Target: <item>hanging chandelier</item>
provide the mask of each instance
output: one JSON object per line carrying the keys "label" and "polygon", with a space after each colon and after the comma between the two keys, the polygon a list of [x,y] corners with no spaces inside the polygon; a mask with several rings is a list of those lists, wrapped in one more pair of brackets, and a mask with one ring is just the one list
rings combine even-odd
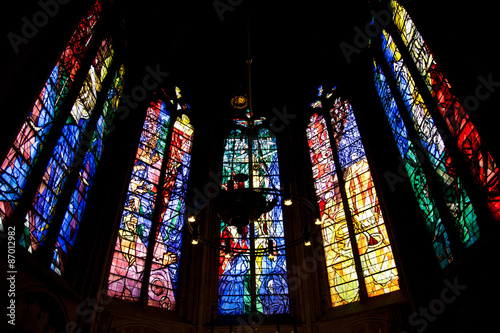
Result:
{"label": "hanging chandelier", "polygon": [[[243,169],[247,170],[248,174],[234,169],[226,170],[227,182],[221,188],[217,196],[212,199],[212,203],[220,219],[229,226],[236,228],[238,237],[244,237],[248,232],[251,236],[254,232],[254,223],[260,220],[265,220],[264,216],[269,213],[280,204],[286,207],[296,205],[303,211],[308,212],[315,225],[321,225],[318,207],[306,198],[280,189],[273,182],[269,172],[270,168],[267,161],[262,157],[266,155],[256,136],[259,128],[264,128],[264,118],[255,119],[251,108],[245,111],[237,110],[240,114],[244,112],[243,116],[236,120],[236,126],[244,130],[243,136],[248,140],[244,148],[245,157],[243,164],[248,164]],[[225,253],[228,258],[235,254],[244,253],[262,254],[266,253],[271,257],[281,250],[303,244],[307,246],[311,245],[310,238],[317,231],[316,227],[310,231],[306,223],[302,227],[302,235],[294,240],[277,245],[270,234],[267,243],[267,248],[263,247],[256,248],[253,244],[248,248],[232,248],[229,241],[214,242],[204,238],[200,235],[197,217],[198,211],[187,217],[187,225],[192,235],[192,245],[200,243],[216,248]],[[267,186],[257,186],[260,179],[267,179]],[[261,171],[257,176],[256,169]],[[262,174],[262,169],[268,173]],[[219,226],[221,222],[216,222]]]}
{"label": "hanging chandelier", "polygon": [[[250,55],[250,44],[249,29],[247,26],[248,56],[246,61],[248,70],[248,94],[240,91],[231,98],[230,105],[239,119],[235,119],[236,125],[244,129],[247,142],[243,152],[239,150],[239,154],[246,154],[247,160],[241,163],[247,163],[246,171],[230,169],[230,174],[226,175],[227,183],[223,185],[217,196],[213,199],[213,205],[219,218],[230,227],[236,228],[237,233],[234,237],[244,238],[248,233],[250,245],[248,248],[233,248],[229,239],[216,242],[203,238],[200,234],[199,224],[196,218],[198,211],[187,217],[187,226],[192,235],[192,245],[200,243],[223,251],[227,257],[241,253],[248,253],[255,255],[267,253],[270,258],[281,250],[302,244],[306,246],[311,246],[310,238],[318,228],[314,227],[310,231],[306,221],[297,221],[302,224],[302,236],[289,242],[281,242],[276,246],[273,235],[267,235],[267,248],[261,246],[256,247],[254,243],[255,231],[254,222],[266,220],[264,217],[279,205],[288,206],[297,205],[304,211],[308,211],[316,227],[322,223],[319,214],[318,207],[303,196],[292,194],[290,190],[284,191],[275,186],[263,153],[258,137],[258,130],[264,126],[265,118],[255,118],[252,107],[252,81],[251,68],[253,60]],[[266,186],[259,183],[259,179],[268,179]],[[253,173],[260,169],[259,176]],[[220,225],[220,221],[216,221],[217,225]]]}

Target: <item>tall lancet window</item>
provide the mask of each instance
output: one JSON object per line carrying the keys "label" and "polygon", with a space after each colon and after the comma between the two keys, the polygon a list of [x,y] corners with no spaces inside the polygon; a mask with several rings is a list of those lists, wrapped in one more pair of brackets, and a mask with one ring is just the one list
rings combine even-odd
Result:
{"label": "tall lancet window", "polygon": [[335,88],[325,93],[321,85],[318,93],[319,99],[311,105],[313,112],[307,128],[307,136],[317,198],[320,210],[321,224],[331,296],[332,306],[338,306],[375,296],[399,290],[398,273],[383,215],[352,108],[348,101],[335,96]]}
{"label": "tall lancet window", "polygon": [[[270,207],[254,222],[240,227],[221,221],[220,230],[221,247],[226,250],[220,252],[218,314],[223,315],[239,315],[257,311],[264,314],[278,314],[289,313],[289,307],[286,259],[283,246],[285,242],[283,225],[282,204],[280,196],[265,193],[264,198]],[[244,119],[235,119],[235,127],[226,138],[223,159],[223,188],[229,196],[231,191],[237,189],[271,189],[279,191],[281,186],[279,172],[278,154],[275,135],[264,126],[265,118],[254,119],[250,112]]]}
{"label": "tall lancet window", "polygon": [[102,1],[98,0],[79,22],[66,47],[55,65],[21,128],[0,168],[0,231],[4,230],[5,222],[11,218],[19,202],[33,168],[36,164],[48,135],[52,128],[55,120],[61,113],[61,108],[65,102],[69,92],[72,87],[77,73],[80,69],[83,61],[92,43],[101,13]]}
{"label": "tall lancet window", "polygon": [[429,189],[428,180],[423,170],[420,160],[420,153],[408,134],[408,132],[399,112],[398,108],[391,91],[388,85],[384,74],[378,65],[375,64],[376,76],[376,85],[394,136],[413,190],[428,231],[432,240],[434,249],[439,263],[443,268],[450,263],[453,259],[450,247],[450,243],[448,235],[445,229],[435,200]]}
{"label": "tall lancet window", "polygon": [[39,247],[43,246],[54,217],[56,206],[71,171],[76,165],[76,155],[81,141],[94,112],[98,112],[95,108],[98,95],[101,91],[103,82],[108,75],[108,71],[114,57],[113,47],[110,39],[105,39],[99,48],[96,56],[88,71],[87,76],[71,109],[70,114],[62,130],[62,134],[57,142],[36,193],[31,206],[26,214],[24,227],[25,231],[21,238],[21,243],[30,252],[36,252]]}
{"label": "tall lancet window", "polygon": [[92,187],[99,164],[103,153],[104,143],[111,131],[113,127],[114,114],[117,108],[123,89],[124,66],[122,65],[115,75],[112,86],[108,90],[106,99],[104,103],[102,115],[100,114],[94,129],[85,131],[88,135],[87,139],[88,150],[83,154],[79,155],[78,152],[74,162],[74,167],[79,166],[77,181],[64,214],[62,223],[53,253],[51,268],[57,273],[62,275],[71,250],[72,250],[86,206],[87,198]]}
{"label": "tall lancet window", "polygon": [[[151,306],[175,310],[179,262],[181,254],[182,232],[184,221],[185,197],[190,166],[193,134],[194,130],[187,115],[181,112],[190,107],[186,104],[180,104],[178,99],[171,99],[166,95],[165,100],[159,99],[151,103],[148,108],[132,170],[121,217],[111,265],[108,283],[108,295],[126,300],[143,301]],[[176,96],[180,99],[180,90],[176,88]]]}
{"label": "tall lancet window", "polygon": [[[384,29],[381,34],[381,44],[385,60],[374,63],[375,83],[411,182],[432,239],[438,261],[443,268],[453,260],[454,254],[458,248],[471,246],[480,235],[475,209],[447,148],[443,136],[444,129],[439,129],[429,107],[437,106],[442,113],[452,134],[463,146],[459,147],[473,171],[481,164],[482,175],[489,179],[489,186],[485,182],[481,184],[488,194],[488,205],[493,216],[497,214],[497,207],[498,169],[485,148],[480,142],[478,135],[460,103],[451,93],[450,87],[446,80],[438,84],[436,80],[437,76],[443,79],[441,72],[407,14],[397,3],[393,1],[395,25],[400,28],[403,45],[411,56],[405,60],[394,38]],[[418,81],[424,81],[434,98],[429,100],[424,99]],[[412,77],[410,66],[414,66],[423,77]],[[479,155],[483,156],[477,161]]]}
{"label": "tall lancet window", "polygon": [[407,12],[397,1],[391,0],[390,2],[393,9],[393,21],[408,52],[427,88],[430,92],[441,115],[444,119],[448,129],[454,139],[459,150],[463,155],[476,184],[483,191],[487,194],[488,207],[495,220],[500,221],[500,169],[492,157],[471,120],[467,110],[478,106],[473,101],[467,105],[466,100],[462,101],[457,97],[450,84],[440,68]]}

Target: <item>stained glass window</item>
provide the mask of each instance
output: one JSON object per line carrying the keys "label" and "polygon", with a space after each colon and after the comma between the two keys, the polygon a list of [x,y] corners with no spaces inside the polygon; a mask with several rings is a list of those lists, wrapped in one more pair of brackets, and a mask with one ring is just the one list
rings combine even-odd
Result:
{"label": "stained glass window", "polygon": [[[243,228],[239,233],[237,228],[221,221],[220,232],[221,245],[225,248],[231,247],[231,255],[221,250],[219,260],[219,290],[218,311],[219,315],[235,315],[246,314],[255,311],[265,314],[278,314],[289,313],[288,285],[286,275],[286,264],[285,251],[282,247],[285,241],[284,234],[281,197],[267,194],[265,200],[270,201],[274,199],[279,200],[272,210],[264,214],[256,221]],[[248,119],[234,120],[237,125],[226,138],[223,159],[223,187],[227,188],[229,182],[234,175],[241,174],[250,176],[246,182],[237,186],[249,188],[250,182],[253,189],[264,188],[280,189],[278,155],[275,135],[266,128],[255,129],[255,134],[248,135]],[[252,144],[252,170],[249,169],[249,144]],[[276,251],[270,255],[267,250],[271,241]],[[253,120],[255,124],[263,124],[264,118]],[[248,250],[255,250],[255,258],[253,261]]]}
{"label": "stained glass window", "polygon": [[421,166],[419,153],[409,137],[406,129],[391,91],[386,81],[385,76],[377,63],[374,63],[376,76],[375,80],[377,89],[393,133],[414,193],[416,197],[428,231],[432,240],[434,249],[439,263],[442,268],[446,267],[453,259],[450,247],[449,237],[443,225],[435,200],[429,190],[428,181]]}
{"label": "stained glass window", "polygon": [[[352,108],[348,101],[334,96],[334,89],[325,94],[321,86],[318,94],[322,98],[310,105],[316,112],[311,117],[307,129],[307,136],[317,198],[320,210],[322,231],[331,296],[332,306],[338,306],[354,302],[366,297],[371,297],[399,290],[399,278],[384,219]],[[334,145],[330,138],[329,127],[333,136]],[[331,106],[330,111],[325,112]]]}
{"label": "stained glass window", "polygon": [[4,221],[11,217],[22,193],[32,169],[43,147],[43,143],[52,127],[55,118],[59,115],[61,107],[74,81],[75,76],[78,71],[91,43],[100,15],[102,5],[100,0],[98,0],[80,21],[75,31],[72,35],[66,48],[61,55],[40,93],[35,103],[0,168],[0,231],[4,230]]}
{"label": "stained glass window", "polygon": [[76,187],[71,196],[70,201],[65,213],[53,255],[51,268],[59,274],[63,273],[65,264],[68,256],[74,244],[81,220],[86,206],[88,194],[93,184],[97,168],[103,152],[103,143],[106,139],[112,125],[114,117],[114,113],[118,106],[118,104],[123,88],[124,65],[122,65],[115,75],[112,86],[108,90],[107,97],[103,108],[103,112],[100,116],[97,123],[97,127],[93,132],[89,144],[90,146],[82,160]]}
{"label": "stained glass window", "polygon": [[85,79],[65,125],[62,130],[62,134],[57,143],[37,191],[31,207],[28,211],[25,220],[25,229],[20,242],[29,252],[33,252],[43,245],[52,220],[58,199],[69,173],[73,167],[73,162],[83,134],[86,129],[95,107],[97,96],[101,91],[103,81],[108,74],[108,70],[113,58],[113,48],[109,39],[104,39]]}
{"label": "stained glass window", "polygon": [[500,222],[500,193],[498,189],[500,185],[500,170],[480,137],[463,104],[454,92],[449,82],[443,73],[406,10],[395,0],[390,1],[393,11],[393,21],[414,63],[431,94],[452,136],[456,141],[459,151],[463,154],[474,179],[479,188],[487,193],[488,206],[492,216]]}
{"label": "stained glass window", "polygon": [[[381,35],[383,52],[391,74],[394,79],[399,94],[405,106],[405,111],[408,116],[404,115],[411,122],[418,137],[417,139],[422,148],[422,153],[426,155],[436,178],[445,201],[446,209],[452,218],[459,235],[460,242],[467,247],[474,243],[479,236],[479,230],[476,214],[469,197],[459,176],[446,148],[440,132],[428,111],[427,106],[420,93],[413,78],[410,73],[392,37],[384,30]],[[386,83],[378,82],[379,90],[382,99],[391,98],[387,96],[388,90],[380,88]],[[381,71],[379,69],[375,81],[382,81]],[[448,241],[445,237],[438,241],[446,247]],[[403,140],[398,140],[398,145],[402,146],[407,145]],[[449,262],[452,258],[452,254],[448,253],[447,258]],[[434,225],[440,229],[440,224],[435,220]],[[440,252],[438,249],[438,258],[442,258]],[[392,116],[388,112],[389,122]],[[445,266],[442,260],[440,265]],[[387,107],[389,102],[384,102]],[[400,151],[405,150],[401,146]],[[397,110],[392,107],[392,111]]]}
{"label": "stained glass window", "polygon": [[[141,288],[147,288],[147,305],[174,310],[176,305],[175,299],[178,273],[178,265],[181,253],[182,228],[184,222],[185,196],[190,166],[193,128],[187,115],[181,115],[171,124],[178,106],[169,106],[161,100],[157,100],[149,106],[139,142],[126,197],[111,265],[108,283],[108,295],[126,300],[137,301],[141,300]],[[147,252],[152,246],[152,251]]]}
{"label": "stained glass window", "polygon": [[477,217],[461,180],[456,173],[454,164],[450,157],[438,128],[427,110],[427,106],[416,86],[415,82],[401,56],[397,47],[392,38],[387,32],[383,31],[383,42],[384,54],[397,85],[400,94],[403,99],[407,111],[411,118],[414,127],[419,137],[419,141],[428,155],[430,164],[434,170],[443,192],[448,210],[452,216],[460,233],[460,239],[466,246],[470,246],[479,237],[479,229],[477,223]]}
{"label": "stained glass window", "polygon": [[[51,267],[57,274],[62,274],[70,251],[75,241],[85,208],[88,194],[92,186],[97,167],[103,151],[103,143],[109,133],[122,91],[124,68],[114,64],[114,50],[111,37],[95,40],[94,35],[100,19],[102,6],[100,0],[93,5],[79,22],[64,51],[58,60],[21,129],[0,170],[0,231],[11,216],[20,199],[31,199],[19,214],[26,215],[19,242],[29,252],[36,252],[43,246],[48,252],[54,251]],[[24,188],[28,181],[33,182],[34,197],[29,198]],[[35,166],[42,173],[40,179],[28,179]],[[77,74],[84,76],[80,86],[74,83]],[[49,131],[55,142],[46,143]],[[81,68],[86,58],[90,63],[88,68]],[[94,45],[98,54],[89,54]],[[45,166],[40,164],[40,160],[47,161]],[[60,127],[54,127],[55,122],[60,123]],[[77,96],[72,100],[68,100],[69,96]],[[113,76],[111,81],[107,76]],[[64,199],[60,201],[64,192]]]}

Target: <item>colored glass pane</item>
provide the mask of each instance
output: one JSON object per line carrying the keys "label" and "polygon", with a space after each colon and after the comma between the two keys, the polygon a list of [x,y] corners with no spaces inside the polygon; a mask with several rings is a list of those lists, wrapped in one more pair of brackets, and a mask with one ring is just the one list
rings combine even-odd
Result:
{"label": "colored glass pane", "polygon": [[326,263],[332,303],[333,306],[347,304],[359,300],[359,285],[349,233],[336,170],[333,157],[331,142],[328,134],[326,122],[323,116],[315,113],[311,116],[307,131],[307,135],[317,199],[319,205],[322,224],[322,232],[325,249]]}
{"label": "colored glass pane", "polygon": [[32,205],[25,218],[24,230],[20,243],[30,252],[36,251],[43,243],[52,220],[59,195],[62,190],[68,175],[73,167],[74,158],[83,134],[87,126],[96,104],[97,94],[101,91],[102,83],[107,74],[109,66],[113,58],[113,51],[110,41],[105,39],[102,43],[85,79],[78,96],[72,108],[66,124],[63,128],[62,134],[57,143],[37,191]]}
{"label": "colored glass pane", "polygon": [[469,246],[475,242],[479,236],[479,228],[477,222],[477,217],[461,180],[456,173],[454,165],[446,149],[440,133],[428,111],[425,103],[416,86],[415,82],[402,58],[398,49],[391,36],[384,30],[382,34],[382,47],[392,75],[395,79],[399,92],[406,106],[406,110],[411,118],[415,129],[419,137],[419,142],[431,165],[440,184],[447,207],[454,220],[464,246]]}
{"label": "colored glass pane", "polygon": [[476,183],[487,195],[489,209],[495,220],[500,221],[500,193],[498,189],[500,185],[500,169],[491,156],[469,116],[463,103],[458,99],[449,82],[438,65],[406,10],[396,1],[392,0],[391,5],[393,9],[393,20],[410,55],[425,83],[432,95],[443,118],[451,134],[456,141],[458,149],[464,156]]}
{"label": "colored glass pane", "polygon": [[[255,248],[257,252],[256,257],[255,271],[256,297],[257,311],[266,314],[289,313],[288,286],[286,275],[287,270],[285,252],[283,248],[285,242],[284,235],[281,198],[278,198],[278,204],[269,212],[265,213],[254,223],[255,233]],[[254,188],[267,188],[280,189],[278,154],[274,135],[267,128],[259,129],[257,140],[253,140],[253,150],[256,154],[255,158],[259,163],[258,168],[254,165]],[[269,239],[273,241],[275,247],[279,249],[271,256],[265,253]],[[269,201],[275,196],[267,195],[265,199]]]}
{"label": "colored glass pane", "polygon": [[76,187],[72,195],[66,211],[56,244],[53,256],[51,268],[57,273],[61,275],[64,271],[64,267],[68,256],[74,244],[83,215],[87,201],[87,196],[91,188],[94,181],[96,170],[102,155],[103,143],[106,139],[109,129],[112,125],[115,110],[117,109],[119,100],[123,89],[123,82],[124,68],[123,64],[116,74],[113,83],[109,89],[106,100],[103,107],[103,112],[98,120],[97,127],[93,132],[91,139],[89,143],[90,146],[82,160]]}
{"label": "colored glass pane", "polygon": [[345,189],[348,202],[364,276],[366,289],[369,297],[394,291],[399,289],[397,271],[382,213],[364,149],[351,105],[348,101],[337,98],[334,103],[334,107],[330,111],[336,144],[345,185]]}
{"label": "colored glass pane", "polygon": [[386,79],[379,65],[375,63],[374,66],[376,87],[382,103],[400,153],[414,193],[433,243],[434,250],[441,267],[446,267],[453,259],[452,253],[450,247],[448,236],[442,223],[441,218],[434,199],[429,191],[426,177],[422,169],[419,152],[409,138],[408,134],[391,91],[386,81]]}
{"label": "colored glass pane", "polygon": [[[230,226],[221,221],[220,241],[223,246],[231,246],[232,254],[228,257],[224,251],[220,251],[219,264],[219,294],[218,311],[220,315],[238,315],[252,312],[252,299],[255,300],[256,311],[266,314],[289,313],[288,285],[286,277],[286,261],[284,249],[279,247],[284,245],[284,234],[281,201],[278,197],[278,203],[272,210],[264,214],[254,223],[243,228],[242,234],[238,234],[236,227]],[[253,164],[252,179],[245,182],[244,187],[248,189],[250,180],[253,188],[269,188],[280,190],[280,185],[278,157],[275,138],[269,130],[262,128],[257,132],[257,137],[252,140],[252,160]],[[225,140],[225,149],[223,159],[223,187],[227,188],[227,184],[233,175],[240,173],[249,175],[249,139],[247,134],[240,129],[234,129]],[[271,257],[266,251],[270,240],[277,249]],[[255,249],[255,262],[251,264],[248,249]],[[273,200],[274,195],[265,195],[267,201]],[[251,266],[255,266],[255,271],[251,273]],[[253,286],[256,294],[252,295]],[[234,120],[238,125],[240,120]]]}
{"label": "colored glass pane", "polygon": [[[362,274],[368,297],[399,290],[398,274],[383,217],[364,149],[351,105],[345,100],[338,98],[333,101],[333,107],[329,110],[335,146],[331,143],[325,118],[317,112],[312,115],[306,131],[310,153],[315,187],[322,223],[322,230],[332,302],[333,307],[360,300],[359,274]],[[344,209],[343,193],[347,199],[350,215],[349,222]],[[357,272],[355,264],[355,256],[359,256],[362,272]],[[341,170],[336,170],[334,156],[338,156]],[[353,251],[352,236],[355,236],[357,251]],[[340,187],[338,177],[342,177],[345,188]],[[354,235],[350,235],[349,224],[353,227]],[[322,108],[322,102],[312,108]],[[328,93],[326,100],[333,95]],[[323,92],[322,86],[319,92]]]}
{"label": "colored glass pane", "polygon": [[151,272],[149,279],[148,300],[148,305],[175,310],[175,296],[177,288],[178,264],[181,254],[182,232],[184,224],[185,196],[187,189],[193,133],[193,128],[190,124],[187,116],[183,115],[182,118],[178,118],[174,124],[169,159],[167,163],[165,179],[163,187],[163,209],[160,219],[160,224],[155,239],[155,244]]}
{"label": "colored glass pane", "polygon": [[4,219],[11,216],[18,202],[33,167],[37,160],[47,135],[52,127],[54,119],[58,116],[61,106],[73,84],[76,73],[80,67],[82,61],[86,54],[101,12],[101,1],[98,0],[81,20],[54,68],[39,95],[32,110],[29,114],[0,168],[0,231],[3,230]]}
{"label": "colored glass pane", "polygon": [[146,264],[146,259],[152,223],[152,216],[159,183],[160,170],[165,149],[170,115],[166,108],[165,102],[159,101],[151,104],[148,109],[139,144],[126,197],[113,256],[108,283],[108,295],[127,300],[138,301],[143,281],[143,275]]}
{"label": "colored glass pane", "polygon": [[[176,297],[184,220],[186,194],[190,167],[192,142],[194,130],[187,115],[178,116],[172,127],[171,140],[167,142],[170,120],[170,114],[165,103],[159,100],[148,108],[133,169],[109,275],[108,286],[108,295],[127,300],[140,301],[143,284],[147,284],[147,305],[172,310],[176,310]],[[152,242],[152,258],[148,261],[147,254],[150,242]],[[160,179],[162,169],[166,170],[164,178]],[[155,208],[156,202],[161,202],[161,207]],[[144,276],[144,271],[150,271],[149,276]],[[176,88],[176,93],[179,98],[180,89]],[[157,195],[161,195],[161,200],[157,200]],[[183,106],[177,105],[177,111]],[[156,224],[155,230],[150,229]]]}

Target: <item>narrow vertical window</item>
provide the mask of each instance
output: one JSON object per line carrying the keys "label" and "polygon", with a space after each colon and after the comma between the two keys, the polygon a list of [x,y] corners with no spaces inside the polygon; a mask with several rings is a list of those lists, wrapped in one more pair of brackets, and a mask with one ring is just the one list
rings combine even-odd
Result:
{"label": "narrow vertical window", "polygon": [[[399,290],[398,274],[384,219],[375,188],[352,108],[348,101],[333,97],[335,88],[324,96],[321,86],[318,95],[322,98],[310,106],[316,111],[311,117],[307,129],[307,136],[317,198],[319,204],[328,275],[331,294],[332,306],[338,306],[354,302],[367,297],[371,297]],[[333,144],[330,136],[333,135]]]}
{"label": "narrow vertical window", "polygon": [[419,152],[409,137],[406,127],[402,120],[398,108],[384,74],[378,64],[374,63],[376,87],[382,103],[400,153],[414,193],[416,197],[419,207],[425,221],[428,232],[432,240],[437,259],[442,268],[446,267],[453,259],[448,235],[443,225],[440,214],[433,196],[430,192],[427,179],[421,165]]}
{"label": "narrow vertical window", "polygon": [[76,187],[72,194],[68,206],[64,215],[63,221],[54,250],[51,268],[60,275],[63,273],[67,258],[74,244],[87,202],[87,196],[92,187],[97,169],[103,152],[103,143],[106,139],[112,126],[115,110],[117,109],[119,101],[123,88],[124,65],[116,73],[112,84],[108,91],[106,100],[103,107],[103,113],[101,114],[97,123],[97,127],[92,133],[89,144],[89,148],[83,158],[80,156],[76,156],[81,159],[80,163],[74,163],[75,167],[79,164],[80,166]]}
{"label": "narrow vertical window", "polygon": [[[146,295],[148,305],[174,310],[176,305],[175,297],[184,217],[185,197],[191,157],[192,138],[194,130],[188,117],[184,115],[178,116],[172,124],[176,107],[171,105],[171,111],[161,99],[150,104],[143,127],[122,214],[108,280],[108,295],[126,300],[139,301]],[[140,291],[145,287],[148,291]]]}
{"label": "narrow vertical window", "polygon": [[382,34],[382,46],[384,55],[406,110],[402,117],[412,123],[413,130],[419,138],[415,138],[420,146],[421,150],[426,156],[437,180],[444,199],[446,207],[452,218],[459,235],[460,242],[467,247],[474,243],[479,236],[479,228],[477,222],[477,217],[469,197],[460,178],[456,173],[456,169],[446,148],[440,132],[428,111],[427,106],[420,93],[398,49],[391,36],[384,30]]}
{"label": "narrow vertical window", "polygon": [[[281,197],[267,193],[264,198],[268,201],[277,200],[273,208],[260,216],[255,222],[240,228],[221,221],[220,237],[221,245],[228,251],[221,251],[219,259],[219,290],[218,313],[222,315],[232,315],[247,314],[254,311],[266,314],[276,314],[289,313],[288,285],[286,275],[286,260],[283,246],[285,242],[284,235]],[[226,138],[223,159],[223,186],[225,190],[237,189],[261,189],[268,188],[280,190],[278,155],[275,136],[266,128],[248,128],[249,123],[262,124],[264,119],[256,119],[234,120],[237,125]],[[269,254],[268,248],[270,243],[277,250]]]}
{"label": "narrow vertical window", "polygon": [[148,291],[148,304],[154,306],[175,309],[175,293],[177,288],[178,262],[180,260],[182,240],[182,232],[184,224],[185,198],[189,173],[193,132],[193,128],[190,124],[188,116],[184,115],[177,119],[174,125],[170,147],[170,155],[167,164],[162,194],[163,198],[163,205],[160,217],[160,223],[156,233],[152,267],[149,281],[150,285]]}

